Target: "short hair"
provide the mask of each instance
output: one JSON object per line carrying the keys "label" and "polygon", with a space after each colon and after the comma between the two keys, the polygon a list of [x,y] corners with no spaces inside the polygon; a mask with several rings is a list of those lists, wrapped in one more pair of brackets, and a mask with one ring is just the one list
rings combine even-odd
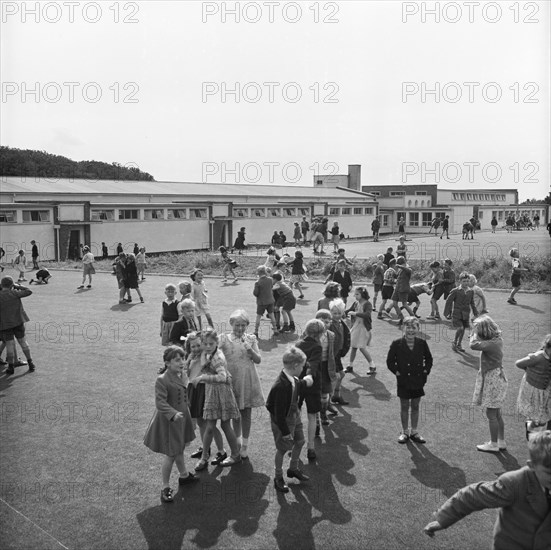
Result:
{"label": "short hair", "polygon": [[519,253],[519,252],[517,248],[513,248],[509,250],[509,255],[512,257],[518,257]]}
{"label": "short hair", "polygon": [[318,319],[326,319],[331,320],[331,314],[329,310],[327,309],[320,309],[316,314],[315,318]]}
{"label": "short hair", "polygon": [[176,285],[175,285],[172,283],[168,283],[165,287],[165,291],[171,289],[175,291],[177,290]]}
{"label": "short hair", "polygon": [[179,304],[182,310],[183,309],[192,307],[195,308],[195,303],[192,299],[188,298],[187,298],[183,300],[179,303]]}
{"label": "short hair", "polygon": [[[272,246],[270,246],[267,251],[266,254],[269,255],[274,255],[276,252],[275,248]],[[277,231],[274,232],[277,233]]]}
{"label": "short hair", "polygon": [[416,325],[419,330],[420,326],[420,322],[418,318],[411,316],[407,316],[405,317],[404,317],[402,326],[404,327],[412,325]]}
{"label": "short hair", "polygon": [[338,298],[340,295],[340,284],[336,282],[332,281],[331,281],[327,283],[325,287],[324,292],[325,297],[330,298]]}
{"label": "short hair", "polygon": [[340,253],[343,252],[341,253],[345,253],[345,249],[343,248],[338,248],[338,251],[336,252]]}
{"label": "short hair", "polygon": [[[135,255],[132,253],[128,253],[127,255],[127,259],[129,259],[133,261],[135,261]],[[83,249],[86,250],[86,247]]]}
{"label": "short hair", "polygon": [[299,258],[299,259],[303,258],[303,254],[300,250],[296,250],[298,251],[295,251],[295,258]]}
{"label": "short hair", "polygon": [[193,271],[190,275],[191,280],[194,281],[196,280],[196,275],[199,273],[203,273],[203,271],[201,269],[197,268],[193,270]]}
{"label": "short hair", "polygon": [[307,358],[303,351],[291,344],[285,351],[282,356],[282,360],[284,367],[288,367],[301,366],[305,364]]}
{"label": "short hair", "polygon": [[405,240],[405,237],[403,236],[402,235],[399,239],[400,241]]}
{"label": "short hair", "polygon": [[501,336],[501,331],[499,326],[490,316],[486,315],[482,315],[473,320],[473,326],[477,333],[479,337],[483,340],[491,340],[497,338]]}
{"label": "short hair", "polygon": [[429,265],[430,268],[440,268],[441,266],[440,262],[436,260]]}
{"label": "short hair", "polygon": [[257,267],[257,274],[260,275],[265,275],[267,274],[267,270],[266,266],[262,265],[261,265]]}
{"label": "short hair", "polygon": [[219,341],[219,337],[217,332],[213,327],[209,327],[207,328],[201,332],[201,339],[202,341],[209,340],[214,340],[218,345]]}
{"label": "short hair", "polygon": [[191,282],[187,280],[183,280],[178,283],[178,287],[181,293],[183,294],[185,292],[182,292],[182,287],[184,287],[187,289],[187,293],[191,292]]}
{"label": "short hair", "polygon": [[469,282],[472,282],[475,286],[478,282],[476,276],[473,274],[469,274]]}
{"label": "short hair", "polygon": [[1,287],[4,288],[8,289],[13,287],[14,283],[14,281],[12,277],[10,276],[6,276],[1,279],[0,284]]}
{"label": "short hair", "polygon": [[306,324],[304,330],[304,335],[307,336],[313,337],[321,335],[326,330],[323,322],[318,319],[310,319]]}
{"label": "short hair", "polygon": [[470,276],[468,272],[464,271],[460,273],[459,278],[461,280],[465,279],[469,279]]}
{"label": "short hair", "polygon": [[364,300],[369,300],[370,296],[366,286],[359,286],[355,288],[355,292],[359,292],[361,296]]}
{"label": "short hair", "polygon": [[404,256],[400,256],[396,259],[396,263],[400,265],[402,265],[406,264],[406,260]]}
{"label": "short hair", "polygon": [[393,248],[392,247],[388,247],[387,249],[387,253],[391,253],[393,252]]}
{"label": "short hair", "polygon": [[343,314],[346,308],[345,304],[343,300],[339,298],[332,300],[329,304],[329,310],[338,309]]}
{"label": "short hair", "polygon": [[276,280],[277,281],[282,281],[283,277],[284,276],[280,275],[282,274],[277,272],[272,275],[272,279]]}
{"label": "short hair", "polygon": [[221,246],[218,248],[219,252],[223,253],[228,251],[227,250],[226,247],[222,246]]}
{"label": "short hair", "polygon": [[163,353],[163,362],[167,363],[177,356],[185,357],[184,356],[185,354],[183,348],[179,346],[175,345],[171,345],[166,348],[165,349]]}
{"label": "short hair", "polygon": [[384,255],[382,254],[378,254],[377,256],[377,260],[381,260],[380,261],[384,260]]}
{"label": "short hair", "polygon": [[20,254],[18,255],[24,254],[24,250],[20,249],[22,250],[19,250],[18,254]]}
{"label": "short hair", "polygon": [[551,430],[544,430],[546,431],[537,432],[530,434],[528,441],[528,448],[530,459],[534,465],[540,465],[546,468],[551,468]]}
{"label": "short hair", "polygon": [[230,315],[229,322],[231,326],[237,321],[242,321],[249,325],[250,321],[249,317],[244,309],[237,309]]}
{"label": "short hair", "polygon": [[444,261],[445,264],[449,266],[453,265],[453,261],[451,259],[447,258],[445,258]]}
{"label": "short hair", "polygon": [[396,265],[397,261],[395,258],[392,258],[389,262],[389,267],[394,267]]}

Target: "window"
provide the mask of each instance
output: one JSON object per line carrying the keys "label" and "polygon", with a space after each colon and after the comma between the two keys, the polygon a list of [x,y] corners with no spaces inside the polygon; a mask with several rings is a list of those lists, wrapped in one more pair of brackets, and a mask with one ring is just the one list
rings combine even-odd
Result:
{"label": "window", "polygon": [[144,219],[147,220],[163,220],[164,218],[164,209],[144,209]]}
{"label": "window", "polygon": [[452,193],[452,199],[455,200],[459,200],[459,193]]}
{"label": "window", "polygon": [[91,218],[93,221],[104,220],[109,221],[113,221],[115,218],[114,210],[92,210],[91,213]]}
{"label": "window", "polygon": [[412,226],[419,226],[419,213],[415,212],[416,213],[409,213],[409,225]]}
{"label": "window", "polygon": [[498,215],[497,219],[499,220],[503,220],[503,211],[498,211]]}
{"label": "window", "polygon": [[205,208],[190,208],[190,219],[207,219],[207,209]]}
{"label": "window", "polygon": [[268,208],[268,217],[280,217],[281,215],[281,210],[278,208]]}
{"label": "window", "polygon": [[484,200],[490,200],[490,196],[489,194],[485,194],[484,196]]}
{"label": "window", "polygon": [[419,206],[418,205],[418,200],[415,200],[415,207]]}
{"label": "window", "polygon": [[425,227],[430,227],[432,223],[432,213],[428,212],[424,212],[423,214],[422,212],[422,226]]}
{"label": "window", "polygon": [[471,193],[467,193],[467,200],[473,200],[473,195]]}
{"label": "window", "polygon": [[367,215],[372,215],[373,213],[373,207],[367,207],[365,208],[364,209],[364,214]]}
{"label": "window", "polygon": [[351,207],[343,207],[341,210],[341,215],[351,215],[352,210]]}
{"label": "window", "polygon": [[251,217],[255,218],[258,217],[265,217],[265,209],[263,208],[252,208],[251,211]]}
{"label": "window", "polygon": [[382,226],[383,226],[387,227],[389,224],[389,215],[387,214],[383,214],[382,217]]}
{"label": "window", "polygon": [[184,209],[168,209],[168,218],[169,220],[174,219],[186,219],[186,210]]}
{"label": "window", "polygon": [[465,200],[465,193],[460,193],[460,200]]}
{"label": "window", "polygon": [[0,222],[7,223],[16,223],[16,211],[12,210],[2,210],[4,211],[0,211]]}
{"label": "window", "polygon": [[495,201],[496,200],[496,196],[495,194],[491,194],[490,196],[492,201]]}
{"label": "window", "polygon": [[306,217],[310,216],[310,208],[299,208],[298,211],[300,216],[306,216]]}
{"label": "window", "polygon": [[316,185],[323,185],[323,180],[316,180]]}
{"label": "window", "polygon": [[135,220],[139,219],[139,210],[135,209],[126,209],[124,210],[119,210],[119,220]]}
{"label": "window", "polygon": [[296,208],[283,208],[283,215],[287,217],[295,217],[296,215]]}
{"label": "window", "polygon": [[50,211],[42,211],[34,210],[28,211],[23,210],[23,222],[48,222],[50,218]]}
{"label": "window", "polygon": [[425,201],[423,200],[421,200],[421,206],[424,207],[425,205]]}
{"label": "window", "polygon": [[354,214],[357,215],[362,215],[363,211],[364,210],[360,207],[355,207],[354,210]]}
{"label": "window", "polygon": [[381,195],[380,191],[369,191],[367,192],[376,196],[380,196]]}
{"label": "window", "polygon": [[405,195],[405,191],[391,191],[390,193],[390,197],[406,196]]}
{"label": "window", "polygon": [[237,217],[242,218],[248,217],[248,209],[246,208],[234,208],[233,211],[233,217]]}
{"label": "window", "polygon": [[340,210],[339,208],[335,208],[331,207],[333,208],[329,208],[329,215],[332,216],[339,216],[340,212]]}
{"label": "window", "polygon": [[422,196],[426,196],[427,194],[427,192],[425,191],[417,191],[416,190],[415,195]]}
{"label": "window", "polygon": [[431,199],[427,199],[427,206],[430,207],[431,205]]}

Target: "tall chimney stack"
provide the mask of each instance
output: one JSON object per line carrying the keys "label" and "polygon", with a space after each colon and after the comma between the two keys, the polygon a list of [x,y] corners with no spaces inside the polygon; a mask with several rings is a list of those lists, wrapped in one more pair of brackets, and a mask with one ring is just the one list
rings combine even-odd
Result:
{"label": "tall chimney stack", "polygon": [[361,192],[361,165],[348,165],[348,188],[356,190]]}

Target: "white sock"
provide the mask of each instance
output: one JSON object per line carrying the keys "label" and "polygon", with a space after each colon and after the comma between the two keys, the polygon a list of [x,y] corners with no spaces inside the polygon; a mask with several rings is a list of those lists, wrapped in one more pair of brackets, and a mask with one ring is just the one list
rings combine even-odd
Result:
{"label": "white sock", "polygon": [[242,448],[247,448],[248,446],[248,440],[249,442],[248,438],[242,438],[242,445],[241,443]]}

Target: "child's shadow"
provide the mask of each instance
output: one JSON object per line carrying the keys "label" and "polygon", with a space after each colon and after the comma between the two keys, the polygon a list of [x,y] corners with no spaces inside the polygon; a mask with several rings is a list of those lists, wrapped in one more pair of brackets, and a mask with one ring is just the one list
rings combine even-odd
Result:
{"label": "child's shadow", "polygon": [[[376,378],[376,375],[360,376],[356,375],[353,381],[355,383],[367,392],[368,392],[369,396],[382,401],[389,401],[392,396],[386,386]],[[352,395],[356,395],[356,403],[352,406],[358,406],[359,398],[357,398],[358,387],[354,390],[351,390]]]}
{"label": "child's shadow", "polygon": [[546,312],[537,308],[530,306],[522,304],[516,304],[516,307],[528,310],[534,313],[540,314],[544,314]]}
{"label": "child's shadow", "polygon": [[[521,467],[517,460],[515,456],[511,455],[508,451],[501,451],[500,453],[496,453],[496,456],[503,466],[506,471],[511,471],[519,469]],[[503,472],[495,474],[498,476]]]}
{"label": "child's shadow", "polygon": [[141,302],[132,302],[130,303],[124,303],[122,304],[118,303],[111,306],[110,310],[113,311],[127,311]]}

